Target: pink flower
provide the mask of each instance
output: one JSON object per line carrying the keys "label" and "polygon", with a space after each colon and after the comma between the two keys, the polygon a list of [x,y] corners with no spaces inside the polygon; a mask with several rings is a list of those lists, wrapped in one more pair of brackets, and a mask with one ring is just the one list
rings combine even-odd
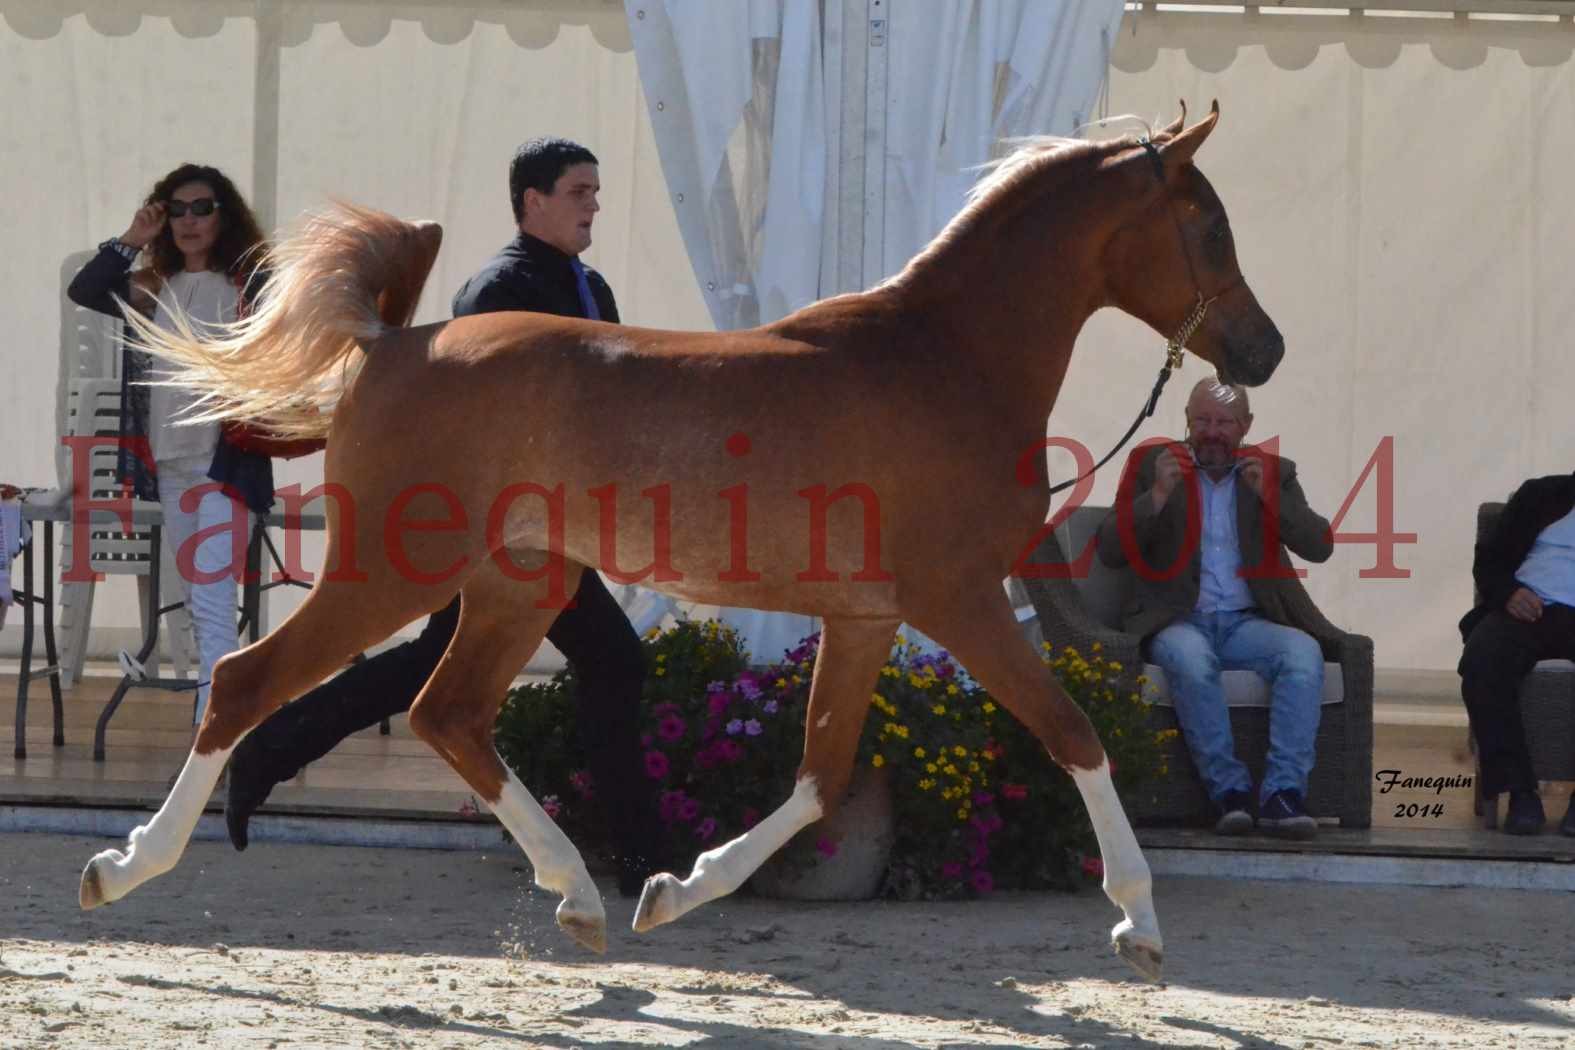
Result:
{"label": "pink flower", "polygon": [[591,774],[587,769],[572,773],[569,779],[571,785],[582,798],[589,799],[594,796],[594,782]]}
{"label": "pink flower", "polygon": [[743,758],[745,752],[743,746],[735,740],[730,739],[721,741],[718,748],[721,759],[729,763],[735,763]]}
{"label": "pink flower", "polygon": [[700,813],[700,803],[696,799],[686,797],[678,806],[676,812],[678,819],[686,823],[692,822]]}
{"label": "pink flower", "polygon": [[741,818],[743,827],[746,831],[753,827],[759,822],[761,815],[759,811],[753,807],[747,807],[744,811]]}
{"label": "pink flower", "polygon": [[670,764],[666,754],[658,750],[650,750],[645,753],[644,760],[647,775],[652,779],[661,779],[666,776],[670,768]]}
{"label": "pink flower", "polygon": [[674,714],[668,714],[662,718],[657,728],[657,735],[663,742],[671,744],[683,738],[686,731],[686,726],[683,720]]}
{"label": "pink flower", "polygon": [[957,878],[962,874],[963,868],[962,863],[951,861],[943,864],[941,868],[941,874],[943,878],[953,879]]}
{"label": "pink flower", "polygon": [[1084,856],[1080,867],[1084,875],[1090,878],[1103,879],[1104,871],[1102,859],[1096,856]]}
{"label": "pink flower", "polygon": [[718,716],[724,712],[729,704],[730,700],[729,694],[725,692],[713,692],[708,694],[708,711],[711,715]]}
{"label": "pink flower", "polygon": [[546,796],[542,801],[542,808],[551,819],[556,820],[561,810],[561,806],[556,796]]}
{"label": "pink flower", "polygon": [[695,835],[703,842],[707,842],[715,835],[717,828],[717,823],[715,819],[708,817],[697,825]]}
{"label": "pink flower", "polygon": [[666,791],[661,794],[659,801],[659,817],[665,823],[670,823],[677,817],[677,810],[684,797],[684,793],[680,791]]}
{"label": "pink flower", "polygon": [[978,870],[973,873],[970,882],[972,887],[978,894],[989,894],[994,888],[993,878],[989,872],[984,870]]}
{"label": "pink flower", "polygon": [[838,844],[830,839],[823,836],[817,840],[816,847],[817,851],[827,858],[835,856],[838,851]]}
{"label": "pink flower", "polygon": [[1001,787],[1001,793],[1002,797],[1009,800],[1018,801],[1025,799],[1028,795],[1028,790],[1026,785],[1016,784],[1003,784]]}

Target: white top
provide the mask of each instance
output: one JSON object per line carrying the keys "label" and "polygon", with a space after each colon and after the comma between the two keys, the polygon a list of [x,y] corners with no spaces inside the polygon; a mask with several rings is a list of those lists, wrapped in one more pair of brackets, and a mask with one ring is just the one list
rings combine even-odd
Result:
{"label": "white top", "polygon": [[[211,271],[181,272],[169,276],[159,294],[154,320],[159,327],[172,332],[177,331],[171,314],[175,306],[184,312],[195,330],[201,335],[206,324],[233,322],[237,316],[240,294],[226,274]],[[197,456],[211,456],[219,439],[219,427],[217,423],[191,424],[179,422],[185,409],[194,403],[195,396],[182,389],[158,385],[150,387],[149,437],[154,460],[160,461]],[[166,379],[170,372],[156,360],[150,378]]]}

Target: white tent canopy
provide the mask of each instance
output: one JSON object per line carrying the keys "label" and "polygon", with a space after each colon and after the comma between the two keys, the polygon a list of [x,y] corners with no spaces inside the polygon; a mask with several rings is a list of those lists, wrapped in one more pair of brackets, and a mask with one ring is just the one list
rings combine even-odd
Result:
{"label": "white tent canopy", "polygon": [[[1575,307],[1565,288],[1575,236],[1575,198],[1563,192],[1575,146],[1575,27],[1569,22],[1387,15],[1351,18],[1264,8],[1251,14],[1142,9],[1125,16],[1108,4],[886,0],[712,4],[554,0],[410,3],[154,0],[68,4],[0,0],[0,190],[10,202],[0,285],[7,335],[0,386],[0,480],[52,485],[62,260],[122,230],[155,177],[187,158],[223,167],[265,214],[282,220],[336,195],[445,224],[446,241],[417,320],[442,319],[457,284],[510,235],[504,173],[514,144],[534,133],[571,134],[602,158],[603,210],[589,259],[609,276],[628,321],[674,329],[759,323],[822,295],[866,286],[898,268],[951,214],[969,174],[1002,134],[1065,133],[1104,109],[1168,121],[1182,97],[1198,112],[1219,97],[1223,121],[1198,159],[1229,208],[1246,276],[1288,338],[1285,366],[1254,398],[1254,438],[1278,435],[1316,506],[1332,517],[1384,437],[1393,437],[1393,528],[1418,537],[1394,550],[1407,579],[1363,579],[1373,546],[1346,544],[1307,583],[1335,621],[1377,638],[1380,666],[1452,667],[1459,646],[1452,624],[1469,603],[1473,510],[1530,475],[1573,468],[1575,371],[1564,366]],[[1159,338],[1128,318],[1103,312],[1085,330],[1050,429],[1103,452],[1138,407],[1159,361]],[[128,644],[138,619],[127,588],[96,611],[100,653]],[[1208,370],[1192,361],[1141,436],[1179,431],[1180,389]],[[1376,474],[1354,498],[1344,531],[1375,531]],[[318,481],[317,459],[291,462],[281,480]],[[21,631],[13,621],[0,636],[0,651],[15,651]],[[1109,502],[1114,472],[1100,478],[1093,501]],[[1096,101],[1108,52],[1108,101]]]}

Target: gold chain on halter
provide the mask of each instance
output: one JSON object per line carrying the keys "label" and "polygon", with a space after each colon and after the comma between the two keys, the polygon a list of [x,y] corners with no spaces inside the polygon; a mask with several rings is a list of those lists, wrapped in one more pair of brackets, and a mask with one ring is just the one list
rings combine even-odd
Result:
{"label": "gold chain on halter", "polygon": [[1165,366],[1170,369],[1180,368],[1183,362],[1185,347],[1206,316],[1207,310],[1213,299],[1205,300],[1200,290],[1197,294],[1197,301],[1191,313],[1183,323],[1177,332],[1166,344],[1167,361]]}

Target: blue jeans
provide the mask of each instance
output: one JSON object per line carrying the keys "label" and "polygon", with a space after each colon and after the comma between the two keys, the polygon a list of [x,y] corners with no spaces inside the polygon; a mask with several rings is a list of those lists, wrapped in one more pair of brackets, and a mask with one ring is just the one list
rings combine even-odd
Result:
{"label": "blue jeans", "polygon": [[1309,775],[1315,760],[1314,743],[1321,715],[1324,660],[1318,643],[1305,632],[1264,619],[1250,610],[1210,613],[1195,612],[1155,633],[1150,645],[1152,662],[1163,668],[1183,735],[1210,797],[1218,803],[1228,791],[1251,792],[1251,779],[1246,765],[1236,757],[1221,677],[1223,670],[1247,669],[1255,672],[1271,685],[1270,746],[1259,796],[1262,802],[1281,789],[1295,790],[1305,801]]}

